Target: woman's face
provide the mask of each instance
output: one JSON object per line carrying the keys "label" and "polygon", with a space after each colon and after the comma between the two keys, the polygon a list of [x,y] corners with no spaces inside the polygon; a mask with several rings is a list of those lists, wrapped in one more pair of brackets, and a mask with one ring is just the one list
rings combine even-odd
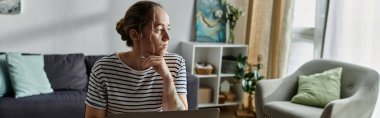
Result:
{"label": "woman's face", "polygon": [[169,29],[170,31],[170,23],[168,14],[161,8],[157,7],[153,18],[154,19],[152,23],[148,23],[143,29],[143,33],[142,38],[140,45],[142,49],[141,51],[142,51],[144,57],[152,55],[161,56],[163,56],[166,52],[170,38]]}

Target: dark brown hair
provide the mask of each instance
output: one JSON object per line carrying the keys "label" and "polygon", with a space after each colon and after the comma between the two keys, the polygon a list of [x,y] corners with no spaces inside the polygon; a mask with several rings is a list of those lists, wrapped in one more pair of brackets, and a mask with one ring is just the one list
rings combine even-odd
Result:
{"label": "dark brown hair", "polygon": [[152,21],[154,13],[154,9],[157,7],[161,8],[163,7],[159,4],[154,2],[148,1],[139,1],[130,7],[127,11],[124,17],[116,24],[116,28],[117,32],[121,35],[121,39],[124,41],[126,41],[127,46],[133,46],[133,43],[129,34],[129,30],[134,29],[139,33],[141,34],[142,32],[143,27],[147,25],[148,23]]}

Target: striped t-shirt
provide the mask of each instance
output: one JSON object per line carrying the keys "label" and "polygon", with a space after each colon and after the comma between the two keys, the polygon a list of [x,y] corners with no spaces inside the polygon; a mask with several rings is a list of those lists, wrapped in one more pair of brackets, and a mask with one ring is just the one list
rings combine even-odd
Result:
{"label": "striped t-shirt", "polygon": [[[159,74],[152,67],[148,69],[139,71],[132,68],[125,64],[118,58],[116,54],[113,54],[102,58],[95,63],[90,73],[87,96],[85,102],[88,105],[100,109],[106,109],[106,115],[123,113],[130,112],[162,111],[162,100],[163,80]],[[170,71],[174,81],[177,93],[180,95],[186,95],[187,93],[186,84],[187,86],[185,63],[183,58],[177,54],[167,53],[164,58]]]}

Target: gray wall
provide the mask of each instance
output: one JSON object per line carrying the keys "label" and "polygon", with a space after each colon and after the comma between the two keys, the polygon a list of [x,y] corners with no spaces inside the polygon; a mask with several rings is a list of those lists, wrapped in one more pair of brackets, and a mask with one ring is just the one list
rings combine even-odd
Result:
{"label": "gray wall", "polygon": [[[88,54],[107,54],[119,51],[130,51],[121,40],[115,29],[115,25],[118,20],[124,16],[125,12],[136,0],[21,0],[21,14],[11,15],[0,14],[0,52],[24,52],[47,53],[76,53],[76,52]],[[170,17],[171,23],[171,33],[172,39],[169,45],[169,52],[180,52],[179,41],[191,41],[194,37],[194,23],[193,19],[194,5],[194,0],[155,0],[164,6]]]}

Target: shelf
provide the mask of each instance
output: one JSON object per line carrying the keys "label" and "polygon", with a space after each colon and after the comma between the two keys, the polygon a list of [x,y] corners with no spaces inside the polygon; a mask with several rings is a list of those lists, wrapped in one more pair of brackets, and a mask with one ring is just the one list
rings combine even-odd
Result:
{"label": "shelf", "polygon": [[199,104],[198,107],[201,108],[213,107],[217,107],[218,105],[219,104],[211,103],[205,103],[203,104]]}
{"label": "shelf", "polygon": [[[185,60],[186,65],[186,69],[190,73],[194,75],[199,78],[199,87],[206,87],[212,90],[210,99],[211,103],[205,103],[199,104],[199,108],[210,107],[216,107],[225,106],[238,105],[241,103],[243,96],[243,91],[240,86],[235,88],[229,91],[236,93],[236,102],[227,102],[222,104],[218,104],[221,91],[221,83],[227,79],[234,79],[234,70],[233,72],[234,63],[225,63],[227,62],[222,60],[224,56],[231,56],[236,57],[240,54],[247,55],[248,50],[248,46],[244,44],[239,44],[217,43],[195,42],[181,42],[181,54]],[[212,74],[208,75],[200,75],[196,74],[195,69],[195,64],[200,62],[211,64],[214,70],[213,70]]]}
{"label": "shelf", "polygon": [[226,102],[222,104],[218,104],[218,106],[228,106],[239,105],[241,103],[239,102]]}
{"label": "shelf", "polygon": [[195,75],[196,77],[201,78],[210,78],[217,77],[217,75],[215,74],[212,74],[208,75]]}
{"label": "shelf", "polygon": [[219,43],[215,42],[217,43],[207,42],[193,42],[189,41],[191,42],[183,42],[189,45],[191,45],[195,47],[247,47],[247,45],[243,44],[233,44],[223,43]]}
{"label": "shelf", "polygon": [[202,108],[213,107],[228,106],[240,105],[240,102],[226,102],[222,104],[209,103],[203,104],[199,104],[199,106],[197,107]]}
{"label": "shelf", "polygon": [[222,73],[221,72],[220,77],[234,77],[235,75],[236,74],[226,73]]}

